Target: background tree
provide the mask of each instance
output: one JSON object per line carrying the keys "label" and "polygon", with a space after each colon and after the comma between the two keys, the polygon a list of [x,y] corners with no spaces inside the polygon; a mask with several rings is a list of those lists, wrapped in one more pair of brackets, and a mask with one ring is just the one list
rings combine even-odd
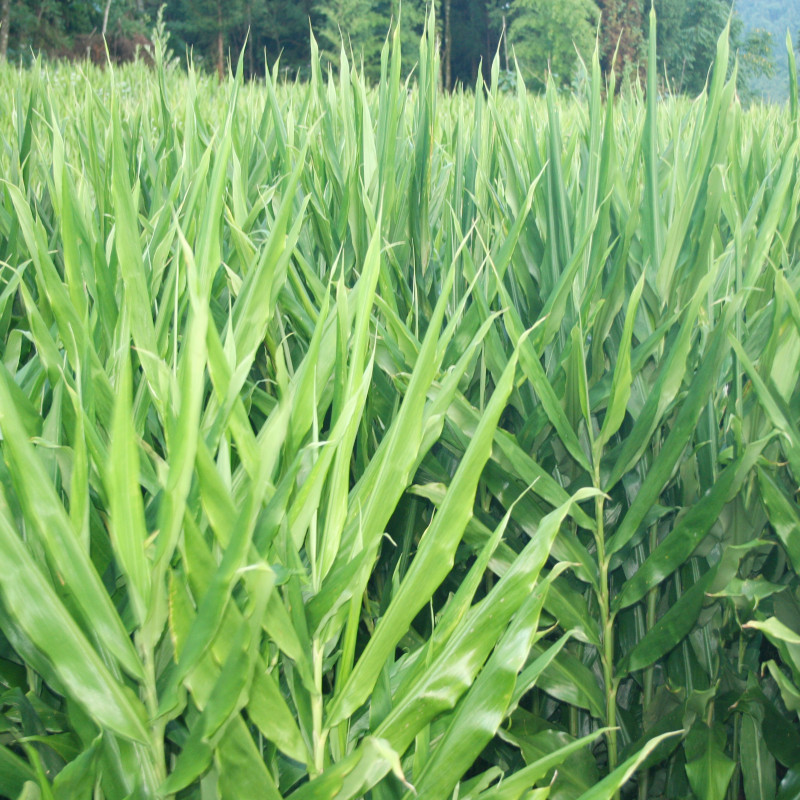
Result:
{"label": "background tree", "polygon": [[24,1],[11,3],[9,9],[9,17],[7,53],[15,58],[22,54],[26,54],[29,48],[40,49],[50,52],[63,50],[66,42],[65,30],[66,23],[62,15],[64,8],[63,4],[50,0],[43,0],[35,3]]}
{"label": "background tree", "polygon": [[468,86],[473,86],[482,67],[485,80],[488,79],[490,65],[498,47],[502,23],[491,16],[491,5],[484,0],[451,0],[451,69],[453,86],[459,83]]}
{"label": "background tree", "polygon": [[374,78],[376,71],[380,71],[380,52],[386,33],[383,26],[384,20],[376,9],[375,3],[370,0],[328,0],[319,10],[324,21],[318,33],[323,56],[333,63],[338,63],[342,44],[358,60],[363,60],[367,74]]}
{"label": "background tree", "polygon": [[[771,73],[763,72],[750,78],[748,85],[754,96],[775,101],[785,101],[789,92],[789,69],[784,44],[787,32],[800,31],[800,0],[747,0],[747,2],[739,2],[736,7],[737,15],[741,18],[745,37],[757,31],[770,32],[773,46],[771,62],[773,69]],[[796,45],[796,50],[800,50],[800,45]]]}
{"label": "background tree", "polygon": [[3,0],[0,4],[0,60],[5,60],[7,56],[9,34],[10,12],[10,0]]}
{"label": "background tree", "polygon": [[754,93],[751,88],[756,80],[762,77],[769,79],[773,77],[776,71],[775,66],[774,41],[771,32],[758,28],[738,37],[743,44],[739,47],[740,87],[749,95]]}
{"label": "background tree", "polygon": [[556,81],[562,85],[569,85],[573,78],[577,61],[577,50],[588,54],[593,46],[600,11],[593,0],[560,0],[554,3],[549,0],[513,0],[509,37],[519,60],[525,70],[537,79],[544,80],[548,66]]}
{"label": "background tree", "polygon": [[643,10],[641,0],[597,0],[601,15],[601,64],[604,70],[609,71],[616,52],[616,69],[624,73],[638,66],[641,57],[643,44],[646,40],[646,35],[643,29]]}
{"label": "background tree", "polygon": [[[251,75],[262,73],[266,63],[271,67],[275,60],[280,57],[282,67],[293,77],[299,71],[302,77],[306,75],[310,52],[309,45],[309,19],[316,14],[313,0],[268,0],[248,0],[245,10],[245,23],[250,29],[250,46],[248,50],[248,69]],[[247,31],[242,30],[240,37]]]}
{"label": "background tree", "polygon": [[[0,25],[0,58],[5,50],[11,59],[26,58],[33,49],[54,56],[85,56],[88,41],[97,43],[103,30],[108,35],[112,58],[130,56],[151,28],[161,4],[165,2],[164,17],[175,53],[183,57],[191,50],[196,61],[224,76],[228,58],[237,59],[246,40],[248,44],[245,66],[248,77],[260,76],[280,58],[282,71],[291,78],[308,76],[310,24],[322,49],[332,63],[338,62],[342,34],[370,78],[378,76],[380,51],[392,21],[399,21],[405,74],[414,68],[428,0],[398,0],[82,0],[0,0],[0,20],[7,16],[7,24]],[[647,35],[647,14],[653,1],[658,14],[659,75],[667,74],[672,90],[696,95],[705,82],[716,40],[732,11],[727,0],[435,0],[440,39],[443,87],[474,86],[480,71],[487,81],[493,58],[501,44],[504,21],[508,26],[508,40],[527,75],[542,80],[549,65],[561,85],[570,85],[577,64],[576,47],[587,54],[593,49],[599,19],[600,48],[603,68],[608,72],[617,46],[617,72],[623,74],[638,69]],[[732,22],[732,48],[739,56],[740,94],[744,97],[747,86],[761,87],[776,63],[770,41],[782,41],[787,27],[796,32],[800,26],[800,0],[749,0]],[[782,83],[788,86],[782,49],[778,61]],[[94,58],[105,59],[105,48],[99,43],[94,49]]]}
{"label": "background tree", "polygon": [[[695,95],[703,90],[714,54],[716,41],[731,15],[731,8],[727,0],[654,0],[658,19],[658,51],[660,74],[666,74],[674,91]],[[738,55],[740,64],[739,87],[745,90],[748,79],[771,70],[771,36],[765,31],[744,33],[741,19],[735,13],[731,19],[731,50]]]}
{"label": "background tree", "polygon": [[241,27],[245,16],[245,8],[242,0],[177,0],[171,26],[178,37],[188,45],[198,46],[197,55],[206,57],[214,66],[221,81],[224,77],[226,61],[231,34]]}

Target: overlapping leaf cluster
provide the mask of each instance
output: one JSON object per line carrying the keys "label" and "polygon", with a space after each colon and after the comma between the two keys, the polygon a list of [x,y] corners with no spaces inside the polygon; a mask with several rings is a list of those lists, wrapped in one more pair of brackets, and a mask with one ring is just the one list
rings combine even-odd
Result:
{"label": "overlapping leaf cluster", "polygon": [[654,67],[647,90],[610,101],[595,58],[587,99],[504,95],[493,86],[443,99],[434,42],[423,38],[414,79],[402,82],[398,37],[386,43],[379,87],[368,89],[355,68],[323,77],[315,54],[308,85],[245,85],[237,75],[222,86],[165,69],[0,71],[10,111],[0,120],[0,334],[0,558],[0,793],[12,798],[476,798],[739,797],[795,797],[800,779],[800,520],[796,494],[800,477],[800,320],[798,110],[739,107],[724,33],[708,89],[695,103],[657,96]]}

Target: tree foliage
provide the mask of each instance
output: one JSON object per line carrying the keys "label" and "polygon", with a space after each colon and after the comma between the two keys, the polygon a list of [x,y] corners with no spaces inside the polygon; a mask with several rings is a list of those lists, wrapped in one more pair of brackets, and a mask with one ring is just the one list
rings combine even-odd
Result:
{"label": "tree foliage", "polygon": [[602,15],[601,42],[602,47],[601,62],[606,72],[614,63],[625,72],[637,66],[642,55],[642,48],[645,40],[641,0],[599,0],[599,8]]}
{"label": "tree foliage", "polygon": [[548,68],[559,83],[569,85],[573,77],[578,51],[586,53],[591,49],[600,10],[592,0],[561,0],[555,4],[547,0],[513,0],[512,6],[513,18],[510,28],[510,38],[520,61],[535,78],[544,79]]}
{"label": "tree foliage", "polygon": [[773,67],[771,59],[772,36],[763,29],[744,33],[741,18],[731,12],[731,7],[727,0],[654,0],[658,18],[658,54],[660,75],[666,75],[672,90],[697,96],[705,84],[713,61],[716,40],[730,19],[731,50],[738,55],[739,68],[738,83],[740,89],[745,88],[748,80],[761,74],[771,74]]}
{"label": "tree foliage", "polygon": [[[770,73],[764,73],[750,80],[749,85],[752,91],[758,96],[773,100],[784,100],[788,97],[790,89],[790,70],[785,54],[784,44],[788,31],[792,40],[796,40],[800,31],[800,3],[786,0],[749,0],[736,4],[737,12],[742,21],[745,34],[764,30],[771,35],[773,45],[770,63],[773,69]],[[800,45],[795,44],[795,49],[800,49]]]}
{"label": "tree foliage", "polygon": [[171,69],[157,37],[153,70],[141,62],[105,71],[90,64],[0,68],[0,143],[0,795],[15,800],[318,800],[790,800],[800,782],[800,429],[800,197],[797,190],[799,106],[742,109],[731,77],[728,29],[719,39],[712,80],[694,103],[658,92],[655,36],[647,44],[647,88],[604,103],[600,58],[591,58],[582,97],[502,96],[499,85],[441,96],[435,36],[421,40],[415,86],[405,85],[396,27],[378,87],[366,86],[357,67],[328,83],[315,54],[310,81],[294,85]]}
{"label": "tree foliage", "polygon": [[[311,59],[309,25],[326,62],[337,66],[342,49],[358,63],[363,63],[365,76],[374,81],[380,73],[380,52],[391,24],[399,24],[405,75],[415,68],[416,46],[426,13],[426,0],[262,0],[4,0],[2,17],[8,5],[8,19],[0,46],[0,58],[8,34],[7,53],[11,60],[28,60],[36,50],[51,56],[83,57],[89,52],[88,41],[93,40],[95,59],[105,59],[105,47],[98,35],[106,28],[112,58],[131,57],[134,47],[114,47],[116,41],[144,42],[161,6],[175,54],[222,75],[247,44],[245,70],[249,78],[262,75],[278,61],[286,77],[308,79]],[[549,70],[561,86],[574,85],[581,57],[587,62],[597,35],[602,69],[607,73],[614,64],[618,75],[642,78],[646,72],[643,57],[647,36],[646,15],[654,1],[658,17],[658,77],[666,76],[672,90],[697,95],[705,84],[716,40],[732,15],[728,0],[447,0],[435,0],[441,63],[441,79],[443,87],[473,86],[480,73],[487,82],[491,64],[500,47],[506,69],[515,54],[526,78],[541,82]],[[746,30],[735,10],[731,19],[732,50],[739,55],[739,89],[773,70],[771,33],[753,26],[751,12]]]}

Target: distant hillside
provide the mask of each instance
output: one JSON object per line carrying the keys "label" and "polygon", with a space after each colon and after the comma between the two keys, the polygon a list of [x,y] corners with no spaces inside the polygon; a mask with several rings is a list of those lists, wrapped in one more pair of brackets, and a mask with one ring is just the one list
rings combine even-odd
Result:
{"label": "distant hillside", "polygon": [[759,28],[766,30],[772,34],[775,74],[772,79],[760,78],[753,81],[751,87],[756,96],[769,100],[781,102],[787,100],[789,91],[788,69],[785,42],[787,27],[790,32],[799,61],[800,54],[797,50],[797,41],[800,30],[800,0],[736,0],[736,9],[744,24],[745,32]]}

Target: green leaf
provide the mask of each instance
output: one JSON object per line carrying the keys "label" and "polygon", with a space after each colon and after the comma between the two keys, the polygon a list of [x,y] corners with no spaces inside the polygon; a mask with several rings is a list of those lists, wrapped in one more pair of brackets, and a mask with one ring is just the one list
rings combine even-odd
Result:
{"label": "green leaf", "polygon": [[[658,170],[659,166],[657,120],[658,122],[657,55],[657,26],[655,4],[650,8],[649,23],[647,86],[646,111],[642,146],[645,168],[645,229],[647,250],[653,274],[661,278],[660,264],[662,256],[662,241]],[[669,282],[662,278],[658,287],[663,297],[669,291]]]}
{"label": "green leaf", "polygon": [[776,797],[776,769],[775,760],[769,751],[761,733],[761,721],[748,714],[743,714],[741,718],[740,741],[740,759],[745,796],[747,800],[770,800]]}
{"label": "green leaf", "polygon": [[769,521],[782,543],[795,571],[800,570],[800,514],[795,503],[790,500],[775,480],[770,477],[763,469],[759,468],[757,472],[759,489]]}
{"label": "green leaf", "polygon": [[[594,673],[575,656],[563,650],[556,654],[552,661],[543,671],[537,681],[538,687],[559,700],[574,706],[588,710],[596,718],[601,720],[605,719],[605,706],[604,697]],[[535,644],[530,651],[533,658],[539,658],[547,651],[539,644]]]}
{"label": "green leaf", "polygon": [[405,578],[343,688],[334,698],[328,710],[328,724],[332,726],[349,716],[369,695],[387,657],[406,630],[414,617],[441,582],[452,564],[454,553],[471,513],[476,489],[482,468],[489,457],[495,428],[512,388],[516,367],[516,356],[507,366],[466,453],[461,461],[442,505],[431,526],[421,540],[414,560]]}
{"label": "green leaf", "polygon": [[13,526],[4,493],[0,492],[0,552],[5,568],[0,579],[0,589],[5,607],[32,642],[49,661],[65,688],[99,724],[129,739],[144,743],[149,741],[145,711],[138,699],[113,676],[66,609],[28,552]]}
{"label": "green leaf", "polygon": [[262,754],[253,739],[244,720],[240,717],[236,717],[226,731],[217,749],[216,760],[219,766],[219,785],[221,797],[235,796],[241,793],[251,797],[262,797],[266,800],[282,800],[282,796],[271,773],[264,762]]}
{"label": "green leaf", "polygon": [[524,665],[537,630],[539,618],[551,579],[544,579],[521,607],[498,642],[488,661],[457,708],[448,727],[419,777],[415,777],[415,795],[421,798],[436,798],[448,795],[491,740],[508,712],[518,674]]}
{"label": "green leaf", "polygon": [[800,477],[800,432],[795,424],[786,413],[781,400],[773,388],[768,385],[760,375],[741,344],[733,335],[729,335],[729,340],[752,384],[758,399],[776,430],[781,434],[789,463],[796,480]]}
{"label": "green leaf", "polygon": [[688,559],[718,519],[723,508],[738,492],[767,442],[763,440],[748,447],[742,455],[722,471],[711,489],[682,515],[669,534],[660,543],[623,587],[613,602],[613,609],[619,610],[639,601],[649,591],[670,575]]}
{"label": "green leaf", "polygon": [[774,660],[769,660],[765,664],[779,688],[784,703],[789,711],[800,713],[800,690],[784,674]]}
{"label": "green leaf", "polygon": [[720,561],[703,574],[700,579],[690,586],[637,643],[617,664],[617,676],[623,676],[629,672],[649,666],[678,645],[697,623],[706,592],[714,590],[716,582],[722,581],[722,586],[726,585],[735,572],[741,559],[755,546],[756,542],[743,545],[729,546],[724,552]]}
{"label": "green leaf", "polygon": [[644,271],[631,293],[628,303],[622,337],[617,348],[617,358],[614,370],[610,395],[603,424],[599,435],[595,440],[595,462],[598,463],[602,448],[619,429],[624,419],[630,395],[633,377],[631,371],[631,348],[633,329],[645,280]]}
{"label": "green leaf", "polygon": [[52,568],[58,573],[79,606],[86,624],[129,674],[138,678],[143,677],[143,668],[119,616],[87,553],[81,546],[75,535],[67,513],[60,501],[44,466],[29,441],[8,388],[12,379],[0,364],[0,425],[3,435],[3,454],[12,467],[17,493],[26,517],[46,552]]}
{"label": "green leaf", "polygon": [[586,600],[583,595],[573,588],[565,578],[558,578],[552,584],[545,602],[545,610],[555,618],[563,630],[571,632],[575,638],[593,645],[599,649],[601,645],[599,624],[596,618],[591,614]]}
{"label": "green leaf", "polygon": [[530,337],[523,338],[523,325],[512,310],[505,318],[505,324],[513,343],[519,347],[520,364],[538,397],[549,419],[569,453],[587,472],[591,472],[591,466],[581,447],[577,436],[562,406],[562,402],[553,388],[540,362],[539,356],[535,351],[533,342]]}
{"label": "green leaf", "polygon": [[[669,433],[620,525],[607,543],[606,552],[610,554],[619,551],[634,535],[671,476],[677,462],[687,445],[710,395],[716,384],[719,365],[725,354],[726,317],[722,318],[713,334],[699,369],[692,379],[689,390],[670,429]],[[622,474],[618,466],[608,482],[609,489]],[[636,424],[626,442],[635,442],[640,434]],[[652,392],[657,393],[661,388],[656,384]],[[619,456],[618,464],[623,461],[623,455]]]}
{"label": "green leaf", "polygon": [[583,793],[578,800],[609,800],[624,786],[637,770],[639,766],[658,745],[670,737],[678,735],[682,732],[677,731],[664,734],[653,738],[637,753],[631,756],[591,789]]}
{"label": "green leaf", "polygon": [[98,777],[97,763],[102,739],[98,736],[92,743],[58,773],[53,781],[53,792],[55,797],[70,797],[77,798],[90,797]]}
{"label": "green leaf", "polygon": [[[568,512],[568,503],[543,519],[541,536],[531,541],[486,597],[470,610],[439,654],[430,660],[419,658],[413,662],[394,695],[392,710],[376,731],[398,750],[404,750],[420,729],[440,713],[453,707],[466,690],[517,609],[533,595],[532,604],[542,600],[548,585],[546,580],[534,588],[540,571],[561,523]],[[463,744],[468,744],[472,738],[472,726],[465,724]],[[480,689],[470,702],[479,702],[485,690],[492,697],[491,689]],[[583,495],[591,495],[596,490],[585,489],[577,493],[574,501],[579,501]],[[457,728],[453,734],[454,742],[462,744]],[[502,670],[495,659],[491,671]],[[486,734],[479,729],[474,732],[478,739]],[[423,657],[427,654],[424,649],[415,654]],[[508,640],[512,644],[515,637]]]}
{"label": "green leaf", "polygon": [[800,645],[800,634],[798,634],[775,617],[770,617],[764,620],[751,620],[743,625],[743,627],[758,630],[766,634],[769,639],[778,642],[784,642],[794,645]]}
{"label": "green leaf", "polygon": [[797,800],[800,796],[800,770],[793,769],[789,769],[782,779],[778,789],[776,800]]}
{"label": "green leaf", "polygon": [[[686,772],[695,797],[711,800],[723,800],[735,768],[735,763],[724,754],[725,736],[722,727],[711,727],[704,723],[696,723],[690,732],[684,745],[687,759]],[[742,758],[746,753],[742,752]]]}
{"label": "green leaf", "polygon": [[511,701],[509,712],[513,711],[518,705],[522,697],[537,684],[541,675],[548,668],[567,642],[572,638],[573,634],[571,631],[562,636],[543,652],[531,661],[519,675],[517,681]]}
{"label": "green leaf", "polygon": [[114,412],[112,443],[110,450],[110,466],[107,473],[108,491],[111,516],[111,538],[117,558],[128,580],[128,590],[137,621],[141,625],[146,620],[150,593],[150,571],[145,552],[147,537],[139,473],[138,447],[133,428],[131,401],[132,383],[130,359],[126,348]]}
{"label": "green leaf", "polygon": [[0,749],[0,785],[11,796],[17,796],[22,790],[25,783],[29,781],[35,781],[36,777],[34,771],[26,761],[3,745]]}
{"label": "green leaf", "polygon": [[503,779],[498,785],[483,792],[477,796],[482,800],[520,800],[536,783],[544,778],[551,769],[556,768],[571,755],[587,747],[605,733],[609,729],[599,729],[591,734],[571,742],[553,751],[546,756],[531,763]]}

